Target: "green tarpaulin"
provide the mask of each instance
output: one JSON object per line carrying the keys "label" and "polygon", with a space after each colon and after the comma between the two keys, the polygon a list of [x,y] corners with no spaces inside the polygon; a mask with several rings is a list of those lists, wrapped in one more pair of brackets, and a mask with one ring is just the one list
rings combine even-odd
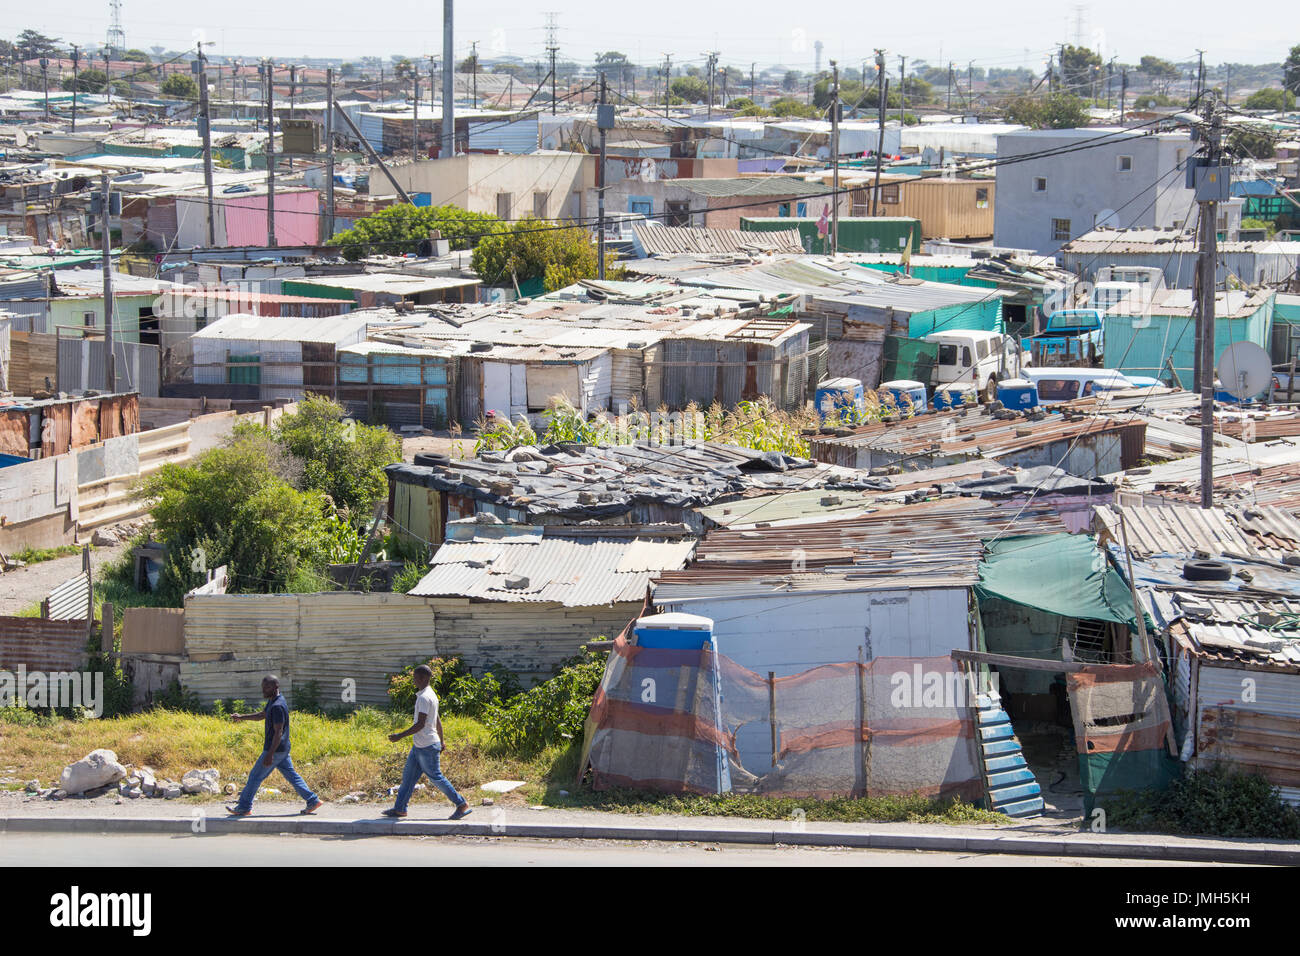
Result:
{"label": "green tarpaulin", "polygon": [[1126,625],[1132,630],[1137,629],[1130,589],[1118,573],[1109,566],[1092,535],[1059,533],[1000,539],[986,545],[986,554],[979,567],[979,581],[975,591],[980,598],[998,598],[1069,618],[1108,621]]}

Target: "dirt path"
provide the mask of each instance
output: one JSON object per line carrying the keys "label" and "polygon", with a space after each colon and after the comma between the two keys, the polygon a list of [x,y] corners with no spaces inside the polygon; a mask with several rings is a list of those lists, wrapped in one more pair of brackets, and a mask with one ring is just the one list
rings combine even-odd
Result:
{"label": "dirt path", "polygon": [[[81,570],[82,560],[80,553],[65,557],[39,562],[22,568],[0,573],[0,615],[13,615],[43,600],[53,588],[77,574]],[[127,549],[126,543],[112,546],[94,548],[91,552],[92,573],[99,568],[118,559]]]}

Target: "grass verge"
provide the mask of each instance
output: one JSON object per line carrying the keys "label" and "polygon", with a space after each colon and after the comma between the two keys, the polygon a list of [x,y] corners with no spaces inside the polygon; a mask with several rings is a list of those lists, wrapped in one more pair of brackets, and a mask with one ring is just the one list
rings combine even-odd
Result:
{"label": "grass verge", "polygon": [[[918,797],[811,800],[750,795],[699,796],[620,790],[596,792],[575,784],[581,741],[546,748],[532,757],[519,757],[493,744],[485,724],[469,717],[443,716],[447,748],[441,764],[445,774],[472,803],[489,794],[499,805],[533,804],[631,814],[744,817],[764,820],[789,819],[801,809],[808,821],[945,823],[949,824],[1002,823],[1007,818],[958,801],[937,802]],[[178,780],[186,770],[216,767],[222,783],[241,785],[262,747],[261,723],[235,723],[207,714],[161,709],[120,717],[81,721],[42,716],[28,709],[0,709],[0,734],[5,740],[3,768],[10,779],[25,781],[36,777],[47,787],[56,783],[63,767],[97,748],[112,749],[123,764],[150,767],[162,778]],[[388,800],[387,789],[398,784],[410,744],[388,742],[387,735],[410,725],[409,714],[363,708],[342,719],[295,711],[291,717],[294,762],[309,784],[327,801],[360,791],[370,800]],[[478,789],[496,779],[525,780],[525,786],[502,796]],[[277,773],[265,784],[282,792],[265,798],[296,801],[297,797]],[[417,792],[415,801],[444,801],[440,793]],[[203,798],[212,801],[229,799],[223,795]]]}

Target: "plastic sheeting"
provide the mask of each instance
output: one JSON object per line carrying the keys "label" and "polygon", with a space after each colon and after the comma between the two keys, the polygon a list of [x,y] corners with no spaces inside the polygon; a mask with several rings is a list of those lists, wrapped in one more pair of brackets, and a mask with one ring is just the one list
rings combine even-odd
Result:
{"label": "plastic sheeting", "polygon": [[768,678],[712,651],[639,647],[619,636],[587,722],[585,768],[590,765],[594,788],[627,787],[674,792],[717,793],[720,757],[728,761],[732,791],[803,797],[909,794],[977,800],[984,794],[975,749],[971,696],[951,658],[887,658],[826,664],[789,676]]}
{"label": "plastic sheeting", "polygon": [[1109,564],[1093,536],[1061,533],[1000,539],[987,544],[985,558],[980,564],[976,592],[981,599],[995,597],[1070,618],[1109,621],[1137,629],[1131,593],[1123,578]]}

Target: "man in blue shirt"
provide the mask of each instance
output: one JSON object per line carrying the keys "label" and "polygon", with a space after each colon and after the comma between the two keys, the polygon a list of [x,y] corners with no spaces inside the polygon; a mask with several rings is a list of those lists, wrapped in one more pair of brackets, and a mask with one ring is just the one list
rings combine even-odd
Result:
{"label": "man in blue shirt", "polygon": [[322,804],[293,766],[290,755],[289,712],[287,703],[279,690],[279,680],[274,674],[263,677],[261,690],[268,703],[262,712],[248,714],[235,714],[230,717],[233,722],[248,720],[264,719],[264,745],[263,752],[250,770],[246,784],[235,806],[227,806],[230,816],[242,817],[250,814],[252,804],[261,783],[277,768],[307,804],[302,814],[313,814]]}

